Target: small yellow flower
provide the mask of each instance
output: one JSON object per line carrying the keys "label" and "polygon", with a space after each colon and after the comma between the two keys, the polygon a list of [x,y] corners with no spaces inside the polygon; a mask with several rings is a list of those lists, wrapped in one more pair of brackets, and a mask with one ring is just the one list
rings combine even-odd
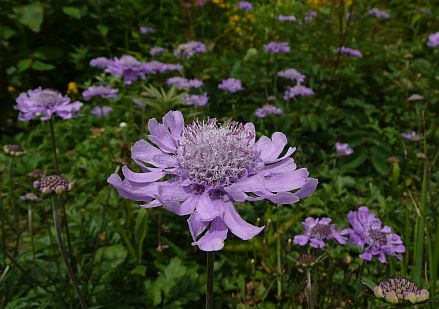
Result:
{"label": "small yellow flower", "polygon": [[10,85],[7,87],[7,91],[10,93],[12,93],[16,91],[16,88]]}
{"label": "small yellow flower", "polygon": [[67,94],[71,95],[73,94],[77,94],[78,92],[78,87],[76,83],[74,82],[69,82],[68,85],[67,90]]}
{"label": "small yellow flower", "polygon": [[255,16],[252,14],[248,14],[246,17],[248,21],[253,22],[255,20]]}

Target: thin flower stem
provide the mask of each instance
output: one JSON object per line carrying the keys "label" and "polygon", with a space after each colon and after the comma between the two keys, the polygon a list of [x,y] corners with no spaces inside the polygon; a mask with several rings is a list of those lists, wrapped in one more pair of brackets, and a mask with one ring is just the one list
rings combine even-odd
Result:
{"label": "thin flower stem", "polygon": [[360,292],[361,284],[361,280],[364,270],[365,266],[365,262],[366,261],[362,260],[361,265],[360,265],[357,277],[356,287],[355,300],[355,304],[358,305],[359,301]]}
{"label": "thin flower stem", "polygon": [[11,206],[14,211],[15,223],[15,227],[16,237],[14,253],[16,255],[18,254],[18,250],[20,237],[20,229],[19,227],[20,215],[18,207],[16,207],[15,203],[14,194],[15,190],[14,185],[13,173],[14,159],[15,158],[11,157],[9,163],[8,175],[9,177],[9,189],[8,196],[9,202]]}
{"label": "thin flower stem", "polygon": [[69,277],[71,280],[74,287],[76,293],[78,297],[82,308],[87,309],[88,307],[82,294],[80,290],[79,283],[73,271],[68,257],[65,249],[64,242],[62,238],[62,233],[59,225],[58,212],[57,208],[56,199],[53,194],[51,198],[52,204],[53,216],[54,224],[58,242],[59,248],[68,272]]}
{"label": "thin flower stem", "polygon": [[[277,269],[278,273],[277,286],[277,301],[280,302],[282,297],[282,268],[281,249],[281,235],[278,231],[277,236]],[[280,222],[280,216],[278,211],[277,222],[278,226]],[[279,227],[278,230],[279,232]]]}
{"label": "thin flower stem", "polygon": [[[32,256],[33,265],[32,269],[33,277],[36,278],[36,266],[35,247],[34,238],[32,224],[33,219],[32,208],[31,203],[28,203],[28,221],[29,233],[31,238]],[[36,288],[35,284],[34,287],[35,288]]]}
{"label": "thin flower stem", "polygon": [[309,268],[306,270],[307,282],[307,295],[308,309],[312,309],[313,308],[312,301],[312,291],[311,276],[311,272]]}
{"label": "thin flower stem", "polygon": [[213,289],[214,269],[214,252],[210,251],[211,252],[207,252],[207,281],[206,302],[206,309],[212,309],[214,308],[213,303]]}
{"label": "thin flower stem", "polygon": [[54,127],[54,123],[53,118],[50,118],[49,124],[50,128],[51,139],[53,156],[54,163],[54,167],[56,174],[59,174],[60,170],[59,171],[59,166],[56,148],[57,148],[56,143],[56,139]]}

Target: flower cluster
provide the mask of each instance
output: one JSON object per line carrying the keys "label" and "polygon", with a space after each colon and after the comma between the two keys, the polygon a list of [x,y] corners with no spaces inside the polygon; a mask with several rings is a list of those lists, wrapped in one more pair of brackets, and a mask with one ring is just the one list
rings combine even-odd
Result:
{"label": "flower cluster", "polygon": [[336,240],[340,244],[346,244],[347,237],[343,236],[350,232],[346,229],[338,231],[335,224],[330,224],[332,220],[331,218],[326,218],[316,219],[312,217],[305,218],[303,225],[304,231],[304,235],[296,235],[292,242],[301,246],[305,246],[309,242],[311,247],[322,249],[325,245],[325,241],[330,240]]}
{"label": "flower cluster", "polygon": [[33,183],[33,187],[40,191],[44,194],[49,194],[53,193],[60,194],[66,191],[70,191],[73,187],[73,183],[68,181],[63,177],[59,175],[49,175],[51,176],[46,176],[40,180],[36,181]]}
{"label": "flower cluster", "polygon": [[429,299],[429,294],[428,290],[418,288],[415,283],[401,276],[397,276],[381,282],[373,289],[374,295],[378,298],[383,299],[387,302],[393,304],[399,304],[409,302],[413,304],[419,303]]}
{"label": "flower cluster", "polygon": [[413,132],[405,132],[401,133],[401,135],[403,138],[413,142],[417,142],[421,140],[422,140],[422,136],[417,134],[415,131],[411,131]]}
{"label": "flower cluster", "polygon": [[335,145],[336,151],[336,155],[339,156],[349,156],[353,154],[354,153],[353,149],[348,145],[350,144],[345,143],[341,143],[337,142]]}
{"label": "flower cluster", "polygon": [[255,201],[267,199],[274,203],[283,204],[295,203],[312,193],[316,188],[318,181],[309,177],[306,168],[297,169],[293,159],[294,148],[289,148],[284,155],[280,156],[287,143],[286,135],[279,132],[274,133],[271,139],[265,136],[255,140],[256,134],[254,125],[250,123],[244,125],[234,122],[218,123],[214,118],[202,123],[197,121],[185,126],[182,113],[172,110],[163,117],[163,123],[159,123],[156,119],[151,119],[148,124],[150,140],[155,146],[144,140],[138,141],[132,148],[132,157],[144,172],[137,173],[124,166],[122,172],[126,178],[122,181],[118,174],[110,175],[108,182],[116,188],[123,197],[137,201],[147,202],[143,207],[154,207],[161,206],[179,215],[190,215],[188,219],[189,228],[195,245],[204,251],[216,251],[222,249],[229,230],[238,237],[244,240],[249,240],[261,232],[263,228],[251,225],[241,218],[233,202]]}
{"label": "flower cluster", "polygon": [[348,56],[349,57],[358,58],[362,58],[362,54],[360,50],[348,48],[343,46],[343,47],[338,48],[337,51],[344,55]]}
{"label": "flower cluster", "polygon": [[159,61],[152,61],[144,63],[144,69],[146,74],[153,74],[169,72],[179,72],[183,71],[183,66],[180,64],[173,64],[163,63]]}
{"label": "flower cluster", "polygon": [[174,55],[178,57],[183,57],[187,59],[192,57],[197,53],[205,53],[207,50],[205,44],[201,42],[197,41],[190,41],[190,42],[178,45],[178,46],[174,51]]}
{"label": "flower cluster", "polygon": [[264,45],[264,50],[268,53],[275,53],[273,54],[282,53],[288,53],[290,52],[290,48],[287,42],[276,42],[274,41]]}
{"label": "flower cluster", "polygon": [[203,84],[204,83],[200,80],[196,79],[188,79],[181,77],[172,77],[167,79],[166,84],[169,86],[173,86],[179,89],[181,89],[200,88]]}
{"label": "flower cluster", "polygon": [[249,11],[253,10],[253,4],[247,1],[240,1],[238,4],[238,8],[242,10],[246,10]]}
{"label": "flower cluster", "polygon": [[368,10],[368,14],[382,20],[386,20],[390,18],[390,14],[384,11],[380,10],[376,8],[375,8]]}
{"label": "flower cluster", "polygon": [[48,120],[52,117],[53,113],[63,119],[69,119],[74,117],[76,113],[81,107],[83,103],[77,102],[71,103],[69,96],[64,96],[57,91],[49,89],[43,89],[40,87],[35,89],[24,92],[19,95],[16,100],[17,105],[14,107],[20,112],[18,119],[21,121],[27,121],[35,117],[40,117],[41,120]]}
{"label": "flower cluster", "polygon": [[299,96],[312,96],[314,95],[314,91],[312,89],[299,84],[295,86],[289,88],[285,91],[283,99],[286,100],[286,101],[290,99],[295,98]]}
{"label": "flower cluster", "polygon": [[292,15],[286,15],[288,16],[283,15],[279,15],[278,17],[277,15],[277,20],[281,22],[291,22],[296,21],[296,17]]}
{"label": "flower cluster", "polygon": [[107,115],[112,112],[113,109],[111,107],[107,106],[97,106],[93,108],[90,113],[99,118],[103,117]]}
{"label": "flower cluster", "polygon": [[234,93],[243,90],[243,89],[240,79],[230,78],[225,80],[224,80],[218,85],[218,89],[226,91],[230,93]]}
{"label": "flower cluster", "polygon": [[184,101],[183,105],[188,106],[203,106],[207,105],[209,98],[207,95],[207,93],[203,93],[202,95],[190,94],[186,94],[183,99],[184,99]]}
{"label": "flower cluster", "polygon": [[106,66],[105,71],[115,76],[115,77],[119,77],[123,76],[125,84],[128,85],[132,84],[135,81],[139,79],[145,79],[145,68],[144,64],[132,56],[128,55],[124,55],[119,58],[115,58],[107,62]]}
{"label": "flower cluster", "polygon": [[280,77],[296,81],[297,84],[301,84],[305,79],[305,75],[302,74],[296,70],[292,68],[278,72],[277,75]]}
{"label": "flower cluster", "polygon": [[83,96],[86,101],[89,101],[91,98],[96,96],[108,99],[115,100],[117,99],[118,92],[119,90],[115,88],[112,88],[108,86],[92,86],[85,90],[82,94]]}
{"label": "flower cluster", "polygon": [[92,67],[100,69],[104,69],[106,68],[108,64],[111,60],[105,57],[98,57],[90,60],[89,65]]}
{"label": "flower cluster", "polygon": [[399,254],[405,252],[405,248],[399,235],[393,233],[391,228],[387,226],[383,226],[380,220],[372,213],[371,214],[367,207],[361,207],[356,211],[350,211],[348,214],[348,220],[351,226],[349,230],[350,237],[349,241],[358,246],[366,249],[359,257],[365,260],[370,261],[375,255],[381,263],[386,263],[386,255],[395,256],[398,260],[403,257]]}
{"label": "flower cluster", "polygon": [[283,110],[273,105],[269,105],[267,104],[262,107],[257,109],[255,113],[256,117],[261,118],[266,118],[267,116],[274,115],[282,115],[284,114]]}
{"label": "flower cluster", "polygon": [[160,56],[164,51],[165,53],[165,49],[161,47],[155,47],[151,48],[149,53],[150,53],[151,56]]}
{"label": "flower cluster", "polygon": [[437,47],[439,46],[439,32],[435,32],[437,33],[430,34],[428,37],[428,40],[427,45],[432,48]]}

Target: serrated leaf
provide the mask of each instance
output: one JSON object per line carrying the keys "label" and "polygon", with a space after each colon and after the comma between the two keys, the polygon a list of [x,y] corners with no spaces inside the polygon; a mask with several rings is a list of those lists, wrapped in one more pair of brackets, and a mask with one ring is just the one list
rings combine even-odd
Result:
{"label": "serrated leaf", "polygon": [[43,22],[44,16],[44,9],[42,5],[38,2],[34,2],[34,3],[16,8],[14,8],[14,11],[17,16],[18,21],[33,31],[37,33],[40,31]]}

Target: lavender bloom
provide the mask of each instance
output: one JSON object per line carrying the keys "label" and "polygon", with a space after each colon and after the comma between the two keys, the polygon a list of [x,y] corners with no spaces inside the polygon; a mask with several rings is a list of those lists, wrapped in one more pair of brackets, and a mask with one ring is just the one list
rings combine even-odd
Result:
{"label": "lavender bloom", "polygon": [[305,75],[302,74],[296,70],[292,68],[278,72],[277,75],[280,77],[296,81],[296,83],[300,85],[305,79]]}
{"label": "lavender bloom", "polygon": [[143,64],[144,68],[146,74],[153,74],[169,72],[176,71],[180,72],[183,71],[183,66],[179,64],[171,64],[163,63],[159,61],[150,61],[152,62],[147,62]]}
{"label": "lavender bloom", "polygon": [[209,98],[207,95],[207,93],[203,93],[203,95],[187,94],[184,97],[184,104],[182,105],[189,106],[203,106],[207,105]]}
{"label": "lavender bloom", "polygon": [[368,207],[361,207],[356,211],[350,211],[348,214],[348,220],[352,228],[349,229],[350,238],[349,241],[354,244],[362,248],[366,249],[359,257],[370,262],[373,256],[377,256],[378,260],[382,263],[386,263],[386,255],[394,256],[398,259],[402,258],[399,253],[405,252],[405,248],[399,235],[393,233],[391,228],[387,226],[383,227],[381,221],[375,217],[374,213],[370,213]]}
{"label": "lavender bloom", "polygon": [[240,79],[230,78],[225,80],[224,80],[218,85],[218,89],[220,89],[228,92],[233,93],[243,90],[243,89]]}
{"label": "lavender bloom", "polygon": [[180,44],[174,51],[174,55],[178,57],[183,57],[187,59],[191,58],[192,57],[197,53],[204,53],[207,51],[206,46],[202,42],[196,41],[191,41],[189,42],[184,44]]}
{"label": "lavender bloom", "polygon": [[386,20],[390,18],[390,14],[384,11],[380,10],[376,8],[375,8],[368,10],[368,14],[382,20]]}
{"label": "lavender bloom", "polygon": [[335,145],[336,149],[336,155],[339,156],[348,156],[353,154],[354,153],[353,149],[348,145],[350,144],[345,143],[341,143],[337,142]]}
{"label": "lavender bloom", "polygon": [[52,117],[53,113],[63,119],[68,119],[73,118],[82,105],[82,103],[76,102],[71,103],[69,96],[64,96],[57,91],[48,89],[43,89],[41,87],[24,92],[19,95],[16,100],[17,105],[14,108],[20,111],[18,119],[21,121],[27,121],[35,117],[40,117],[41,120],[48,120]]}
{"label": "lavender bloom", "polygon": [[117,99],[118,89],[112,88],[108,86],[92,86],[85,90],[82,94],[83,96],[86,101],[89,101],[92,97],[97,96],[108,99],[115,100]]}
{"label": "lavender bloom", "polygon": [[313,90],[310,88],[305,87],[299,84],[286,90],[283,97],[286,101],[292,98],[296,98],[298,96],[313,96],[314,94]]}
{"label": "lavender bloom", "polygon": [[437,32],[429,35],[427,45],[430,47],[434,48],[439,46],[439,32]]}
{"label": "lavender bloom", "polygon": [[410,132],[404,132],[401,134],[403,138],[413,142],[417,142],[421,140],[422,140],[422,136],[419,135],[414,131]]}
{"label": "lavender bloom", "polygon": [[108,64],[111,60],[105,57],[96,57],[98,58],[91,59],[89,64],[90,66],[95,68],[104,69],[106,68]]}
{"label": "lavender bloom", "polygon": [[126,55],[119,58],[115,58],[108,62],[107,67],[105,71],[117,77],[123,76],[125,84],[129,86],[133,82],[139,79],[144,79],[146,72],[144,64],[140,62],[132,56]]}
{"label": "lavender bloom", "polygon": [[307,12],[304,19],[304,23],[307,24],[311,23],[316,16],[317,16],[317,12],[313,11],[308,11],[310,12]]}
{"label": "lavender bloom", "polygon": [[200,80],[196,79],[188,79],[181,77],[172,77],[167,79],[166,84],[169,86],[174,86],[179,89],[181,89],[200,88],[203,84],[204,83]]}
{"label": "lavender bloom", "polygon": [[155,29],[151,27],[141,26],[140,29],[140,33],[143,34],[150,34],[155,32],[156,31]]}
{"label": "lavender bloom", "polygon": [[154,47],[152,48],[151,48],[150,52],[149,52],[151,56],[160,56],[165,50],[164,48],[160,47]]}
{"label": "lavender bloom", "polygon": [[316,188],[318,181],[309,177],[306,168],[296,169],[296,165],[291,157],[295,149],[289,148],[284,156],[279,157],[287,143],[287,137],[281,132],[274,133],[271,139],[265,136],[256,141],[256,134],[254,125],[250,123],[244,125],[237,122],[219,123],[214,119],[202,122],[197,121],[185,126],[182,112],[170,111],[163,118],[163,125],[155,119],[149,120],[148,127],[150,132],[149,139],[155,146],[144,140],[138,141],[132,148],[132,157],[143,171],[137,174],[124,165],[122,172],[126,178],[122,181],[118,174],[112,174],[107,181],[116,188],[122,197],[137,201],[148,202],[141,206],[148,208],[161,206],[181,216],[190,215],[187,221],[195,245],[204,251],[217,251],[222,249],[229,230],[238,237],[244,240],[251,239],[262,231],[263,227],[256,227],[243,220],[234,206],[233,202],[255,201],[266,199],[278,204],[292,204],[311,194]]}
{"label": "lavender bloom", "polygon": [[112,108],[108,106],[96,106],[91,110],[91,114],[92,114],[97,117],[100,118],[105,116],[112,112]]}
{"label": "lavender bloom", "polygon": [[342,48],[338,48],[337,51],[344,55],[348,56],[349,57],[358,58],[362,58],[362,54],[361,51],[357,50],[358,49],[353,49],[345,47],[340,47]]}
{"label": "lavender bloom", "polygon": [[283,22],[291,22],[296,21],[296,17],[292,15],[287,16],[281,15],[280,14],[277,18],[278,21]]}
{"label": "lavender bloom", "polygon": [[246,10],[249,11],[253,10],[253,4],[247,1],[240,1],[238,4],[238,8],[242,10]]}
{"label": "lavender bloom", "polygon": [[307,217],[303,223],[304,233],[303,235],[296,235],[293,240],[293,243],[301,246],[305,246],[309,242],[311,247],[322,249],[325,245],[325,241],[334,239],[340,244],[346,244],[347,237],[342,236],[350,232],[346,229],[337,232],[336,224],[330,224],[332,220],[331,218],[327,218],[315,219],[312,217]]}
{"label": "lavender bloom", "polygon": [[268,53],[288,53],[290,52],[290,48],[287,42],[274,42],[274,41],[264,45],[264,50]]}
{"label": "lavender bloom", "polygon": [[257,109],[255,113],[256,117],[261,118],[266,118],[267,116],[274,115],[282,115],[284,114],[283,110],[273,105],[265,105],[262,107]]}

